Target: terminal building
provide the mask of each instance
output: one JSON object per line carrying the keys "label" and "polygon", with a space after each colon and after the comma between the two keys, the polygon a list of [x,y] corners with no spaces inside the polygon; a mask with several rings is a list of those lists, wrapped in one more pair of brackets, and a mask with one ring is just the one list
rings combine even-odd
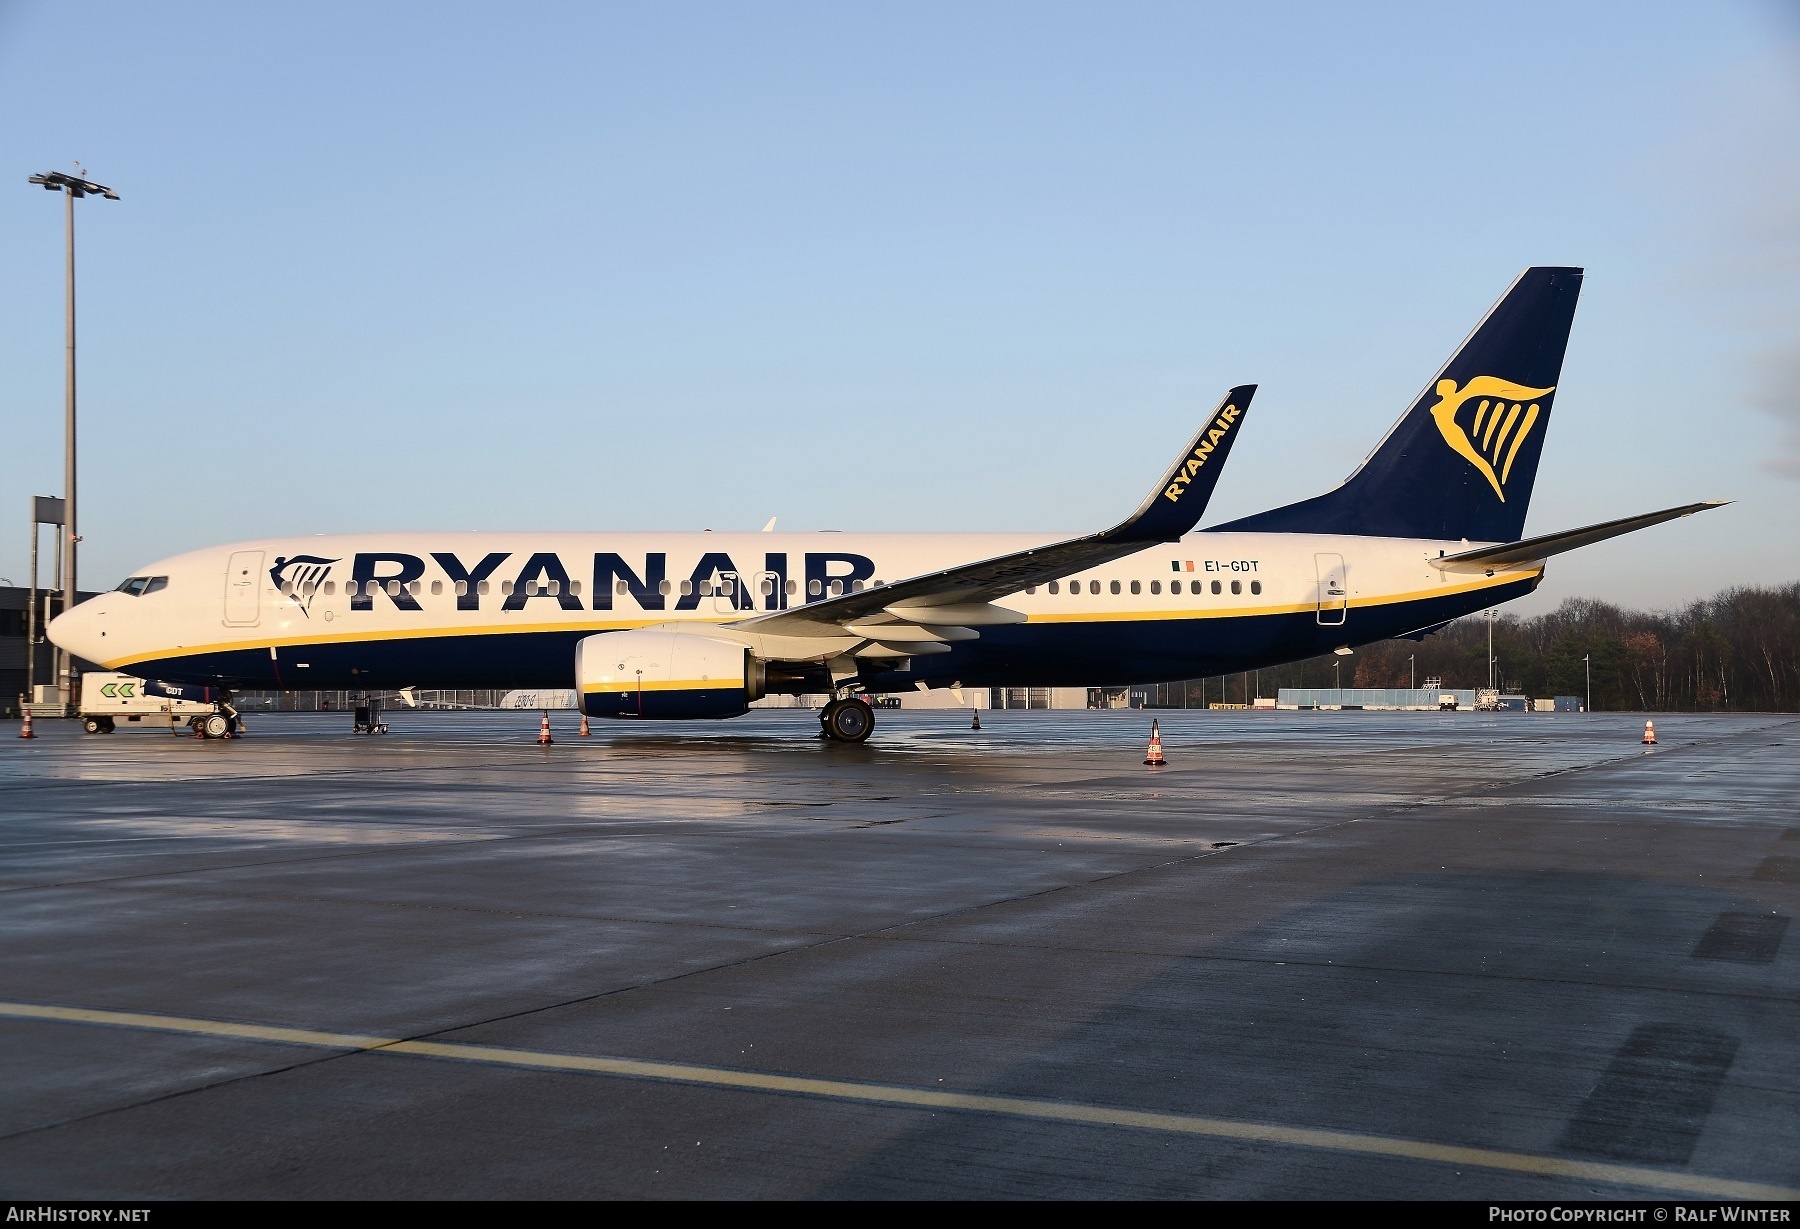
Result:
{"label": "terminal building", "polygon": [[1478,692],[1474,689],[1451,689],[1432,687],[1415,689],[1369,688],[1279,688],[1275,707],[1282,709],[1358,709],[1412,711],[1454,708],[1472,709],[1478,706]]}
{"label": "terminal building", "polygon": [[1577,712],[1583,709],[1581,698],[1573,696],[1533,699],[1523,695],[1476,689],[1456,689],[1429,687],[1416,689],[1341,688],[1280,688],[1274,706],[1281,709],[1406,711],[1470,710],[1493,711],[1540,711]]}
{"label": "terminal building", "polygon": [[[942,688],[872,698],[882,707],[909,709],[982,709],[1079,710],[1146,706],[1145,689],[1113,687],[1003,688],[973,687],[955,690]],[[573,689],[439,690],[422,687],[411,690],[410,701],[419,709],[573,710],[578,706]],[[234,693],[233,704],[243,711],[347,712],[359,693],[352,691],[269,691],[247,690]],[[822,708],[830,698],[822,695],[771,695],[752,703],[751,709]],[[382,691],[381,700],[390,708],[406,706],[409,699],[394,691]]]}
{"label": "terminal building", "polygon": [[[24,587],[0,585],[0,713],[9,719],[21,716],[21,703],[28,695],[28,684],[55,687],[54,648],[43,635],[46,616],[52,617],[61,612],[61,595],[42,589],[36,590],[40,604],[37,623],[37,641],[34,654],[27,641],[32,590]],[[82,601],[95,597],[95,593],[83,592]],[[28,671],[27,663],[35,655],[34,669]],[[91,669],[90,664],[77,662],[78,669]]]}

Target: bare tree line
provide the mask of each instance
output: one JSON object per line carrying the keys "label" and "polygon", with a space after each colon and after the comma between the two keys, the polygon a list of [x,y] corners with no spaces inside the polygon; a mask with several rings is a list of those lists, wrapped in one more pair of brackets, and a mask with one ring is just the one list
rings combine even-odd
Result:
{"label": "bare tree line", "polygon": [[[1500,689],[1532,696],[1587,695],[1587,667],[1591,663],[1592,705],[1597,710],[1697,711],[1800,711],[1800,581],[1777,587],[1734,587],[1671,612],[1634,611],[1591,599],[1570,599],[1550,613],[1528,618],[1503,613],[1494,621],[1493,640]],[[1347,659],[1325,656],[1262,671],[1252,686],[1271,696],[1280,687],[1406,687],[1438,676],[1446,687],[1470,688],[1487,686],[1487,620],[1479,616],[1457,620],[1418,640],[1389,640],[1367,645]],[[1223,679],[1222,690],[1233,701],[1244,686],[1237,675]]]}

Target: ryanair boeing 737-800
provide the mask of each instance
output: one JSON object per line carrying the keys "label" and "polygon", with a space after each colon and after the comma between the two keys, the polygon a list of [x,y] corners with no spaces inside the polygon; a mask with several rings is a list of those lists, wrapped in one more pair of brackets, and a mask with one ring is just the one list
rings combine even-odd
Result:
{"label": "ryanair boeing 737-800", "polygon": [[1579,268],[1526,269],[1349,480],[1327,494],[1202,531],[1195,530],[1250,406],[1254,386],[1233,387],[1134,515],[1108,531],[1067,541],[1022,534],[425,533],[349,535],[241,543],[167,558],[50,623],[50,638],[80,657],[172,686],[275,689],[575,687],[587,715],[642,719],[735,717],[765,693],[831,693],[821,721],[832,739],[862,742],[874,728],[866,695],[936,687],[1130,684],[1238,672],[1422,631],[1533,591],[1551,555],[1718,505],[1701,502],[1548,536],[1521,538],[1582,278]]}

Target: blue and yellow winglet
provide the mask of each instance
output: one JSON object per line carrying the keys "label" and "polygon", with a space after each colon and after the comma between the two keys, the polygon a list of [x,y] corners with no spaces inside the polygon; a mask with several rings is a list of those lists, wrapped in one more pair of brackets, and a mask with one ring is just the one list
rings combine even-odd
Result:
{"label": "blue and yellow winglet", "polygon": [[1099,537],[1115,541],[1148,542],[1174,542],[1193,529],[1205,511],[1257,385],[1244,385],[1231,388],[1189,446],[1133,515]]}

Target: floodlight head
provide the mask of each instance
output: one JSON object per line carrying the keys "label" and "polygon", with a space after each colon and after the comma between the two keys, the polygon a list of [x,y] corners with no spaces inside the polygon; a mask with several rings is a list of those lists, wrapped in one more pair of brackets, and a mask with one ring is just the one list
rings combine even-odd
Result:
{"label": "floodlight head", "polygon": [[89,195],[98,195],[111,200],[120,199],[117,193],[103,185],[59,172],[49,172],[31,176],[28,182],[52,191],[66,191],[72,196],[78,198]]}

